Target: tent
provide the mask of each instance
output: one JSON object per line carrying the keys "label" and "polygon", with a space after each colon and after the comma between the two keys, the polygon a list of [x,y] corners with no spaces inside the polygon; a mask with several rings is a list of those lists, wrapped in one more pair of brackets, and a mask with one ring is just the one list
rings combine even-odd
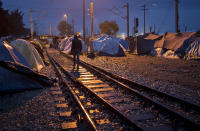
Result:
{"label": "tent", "polygon": [[171,52],[174,52],[174,54],[173,58],[177,58],[177,56],[182,57],[180,58],[184,57],[185,53],[185,51],[191,43],[192,43],[193,39],[194,38],[196,33],[194,32],[185,32],[181,33],[178,33],[180,34],[174,33],[167,33],[164,35],[163,35],[161,39],[156,41],[154,45],[154,48],[162,48],[168,51],[169,52],[168,50],[171,50],[170,53],[171,51],[170,56],[171,54],[170,58],[172,58],[173,53]]}
{"label": "tent", "polygon": [[33,71],[32,71],[30,66],[26,60],[16,49],[9,45],[5,42],[0,41],[0,84],[1,82],[0,89],[0,95],[10,93],[16,92],[29,89],[33,89],[44,88],[44,86],[50,86],[50,84],[48,78],[44,76],[38,74]]}
{"label": "tent", "polygon": [[124,49],[128,50],[129,49],[129,45],[127,41],[123,39],[120,38],[116,38],[119,39],[119,43],[124,47]]}
{"label": "tent", "polygon": [[43,52],[44,52],[42,45],[36,40],[32,40],[34,41],[30,41],[30,44],[32,44],[38,52],[42,58],[43,60],[44,58]]}
{"label": "tent", "polygon": [[149,33],[148,35],[147,33],[144,37],[144,39],[149,40],[155,40],[160,38],[161,36],[155,34]]}
{"label": "tent", "polygon": [[23,56],[15,49],[11,46],[6,43],[7,42],[0,41],[0,61],[6,61],[11,62],[25,66],[31,68],[31,67]]}
{"label": "tent", "polygon": [[110,39],[111,37],[111,36],[104,34],[99,35],[101,36],[97,36],[99,37],[94,40],[99,41],[103,41],[107,39]]}
{"label": "tent", "polygon": [[28,62],[31,67],[35,70],[39,71],[45,66],[43,61],[36,49],[35,49],[33,45],[32,45],[27,41],[22,39],[18,39],[16,40],[11,42],[10,45],[16,49],[17,51],[21,53]]}
{"label": "tent", "polygon": [[[59,45],[59,49],[65,53],[70,53],[71,51],[71,49],[73,37],[66,37],[62,40],[61,41]],[[83,40],[80,39],[82,44],[82,52],[87,52],[87,48]]]}
{"label": "tent", "polygon": [[[188,46],[189,46],[190,43],[186,42],[190,39],[195,35],[195,32],[184,32],[179,34],[175,33],[168,33],[162,36],[162,39],[159,40],[155,42],[154,48],[162,48],[175,51],[184,52],[187,47]],[[187,46],[185,47],[184,47],[186,43],[187,43]]]}
{"label": "tent", "polygon": [[185,53],[186,54],[185,57],[187,59],[200,59],[200,37],[199,37],[191,44],[190,45],[186,50]]}
{"label": "tent", "polygon": [[132,52],[135,54],[149,54],[154,48],[155,41],[160,39],[160,36],[153,34],[147,34],[144,36],[140,36],[133,38],[135,39],[131,41],[130,50]]}
{"label": "tent", "polygon": [[100,38],[98,39],[93,42],[93,50],[99,54],[99,55],[114,56],[125,56],[125,49],[120,43],[120,39],[118,39],[110,37],[109,38],[104,36],[103,35],[104,39],[102,37],[102,39]]}
{"label": "tent", "polygon": [[[63,38],[59,44],[58,48],[62,51],[65,50],[63,49],[69,46],[70,47],[71,45],[71,43],[73,39],[73,37],[65,37],[64,40]],[[72,48],[70,48],[70,49],[71,49]]]}
{"label": "tent", "polygon": [[180,58],[177,53],[174,52],[176,51],[168,50],[167,51],[163,53],[162,57],[174,59],[179,59]]}
{"label": "tent", "polygon": [[155,56],[162,56],[165,51],[164,49],[160,48],[153,48],[155,49],[151,50],[150,55]]}

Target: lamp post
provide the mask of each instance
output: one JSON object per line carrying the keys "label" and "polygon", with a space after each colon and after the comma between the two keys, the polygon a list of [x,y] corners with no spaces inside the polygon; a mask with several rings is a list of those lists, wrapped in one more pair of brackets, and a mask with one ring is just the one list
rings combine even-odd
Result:
{"label": "lamp post", "polygon": [[67,21],[68,15],[66,14],[64,14],[64,17],[67,24]]}
{"label": "lamp post", "polygon": [[90,7],[91,20],[91,38],[94,39],[93,26],[93,2],[90,3],[91,9]]}
{"label": "lamp post", "polygon": [[[67,24],[67,20],[68,16],[67,14],[64,14],[64,16],[66,23]],[[67,34],[67,27],[66,29],[66,36]],[[67,26],[67,25],[66,25],[66,26]]]}
{"label": "lamp post", "polygon": [[86,40],[85,31],[85,0],[83,0],[83,40],[85,41]]}

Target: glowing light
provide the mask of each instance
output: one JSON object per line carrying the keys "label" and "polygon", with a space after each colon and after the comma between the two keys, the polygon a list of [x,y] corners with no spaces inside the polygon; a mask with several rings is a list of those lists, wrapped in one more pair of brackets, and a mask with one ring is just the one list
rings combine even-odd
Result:
{"label": "glowing light", "polygon": [[126,37],[125,33],[122,33],[121,36],[122,39],[125,39]]}

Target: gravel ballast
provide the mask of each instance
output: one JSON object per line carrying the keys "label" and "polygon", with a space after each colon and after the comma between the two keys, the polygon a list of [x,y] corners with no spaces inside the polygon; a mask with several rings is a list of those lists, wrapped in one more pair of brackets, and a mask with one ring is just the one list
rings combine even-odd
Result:
{"label": "gravel ballast", "polygon": [[200,69],[199,71],[200,65],[200,61],[189,60],[177,59],[168,59],[160,57],[140,56],[129,54],[125,57],[115,57],[97,56],[92,59],[82,55],[80,59],[91,64],[102,68],[112,73],[122,76],[140,84],[165,92],[169,93],[196,103],[200,105]]}

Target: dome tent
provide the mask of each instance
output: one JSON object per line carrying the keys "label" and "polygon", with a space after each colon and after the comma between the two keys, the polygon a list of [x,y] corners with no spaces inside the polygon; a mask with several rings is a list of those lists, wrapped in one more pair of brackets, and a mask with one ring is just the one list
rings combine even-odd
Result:
{"label": "dome tent", "polygon": [[27,61],[25,59],[16,49],[9,45],[5,42],[0,41],[0,84],[1,82],[0,91],[0,95],[3,94],[21,91],[23,90],[32,89],[44,88],[44,86],[50,85],[48,78],[44,76],[38,74],[31,70],[31,68]]}
{"label": "dome tent", "polygon": [[21,53],[28,62],[32,68],[38,71],[39,71],[45,66],[43,61],[36,49],[35,49],[33,45],[32,45],[27,41],[22,39],[18,39],[16,40],[11,42],[10,45],[16,49],[17,51]]}
{"label": "dome tent", "polygon": [[30,68],[31,68],[31,67],[23,56],[14,48],[6,43],[7,42],[0,41],[0,61],[7,61],[11,62],[25,66],[26,66]]}
{"label": "dome tent", "polygon": [[118,39],[110,37],[105,37],[105,35],[101,37],[104,37],[104,39],[102,38],[100,38],[94,41],[93,44],[93,50],[99,54],[99,55],[114,56],[125,56],[124,48],[120,43],[120,39]]}
{"label": "dome tent", "polygon": [[42,58],[43,60],[44,58],[43,52],[44,52],[42,45],[37,41],[35,40],[31,41],[30,40],[30,44],[32,44],[38,52]]}
{"label": "dome tent", "polygon": [[[59,45],[59,49],[65,53],[70,53],[71,51],[71,49],[73,37],[64,37],[66,38],[62,39]],[[82,44],[82,52],[87,52],[87,48],[83,40],[80,39]]]}

